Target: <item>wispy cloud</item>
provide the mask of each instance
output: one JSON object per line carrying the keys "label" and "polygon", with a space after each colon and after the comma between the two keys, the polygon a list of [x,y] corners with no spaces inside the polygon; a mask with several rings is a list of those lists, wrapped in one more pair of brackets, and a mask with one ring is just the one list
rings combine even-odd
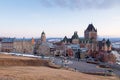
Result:
{"label": "wispy cloud", "polygon": [[63,8],[76,9],[102,9],[114,7],[116,5],[120,5],[120,0],[40,0],[40,2],[43,6],[48,7],[59,7]]}

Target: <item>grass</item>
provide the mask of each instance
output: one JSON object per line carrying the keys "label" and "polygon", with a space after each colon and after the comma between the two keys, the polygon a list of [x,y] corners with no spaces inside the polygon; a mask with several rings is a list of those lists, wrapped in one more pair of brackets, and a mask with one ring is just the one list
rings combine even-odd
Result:
{"label": "grass", "polygon": [[[40,60],[36,59],[23,57],[19,57],[7,55],[0,55],[0,80],[119,80],[118,78],[114,76],[110,77],[106,76],[105,78],[105,76],[101,76],[93,75],[85,74],[78,72],[67,70],[66,70],[62,68],[57,69],[53,67],[49,67],[49,61],[44,60]],[[2,64],[3,62],[4,60],[4,64]],[[21,61],[22,59],[22,63]]]}

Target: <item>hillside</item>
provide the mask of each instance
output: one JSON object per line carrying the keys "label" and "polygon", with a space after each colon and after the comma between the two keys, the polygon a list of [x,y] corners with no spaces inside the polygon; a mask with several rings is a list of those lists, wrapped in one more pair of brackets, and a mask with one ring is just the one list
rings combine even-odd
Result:
{"label": "hillside", "polygon": [[117,80],[117,78],[112,76],[113,77],[108,77],[100,76],[85,74],[78,72],[76,72],[68,70],[62,69],[63,68],[57,69],[51,68],[50,69],[49,64],[50,66],[49,61],[35,59],[35,58],[18,57],[14,56],[6,55],[1,55],[0,53],[0,80]]}

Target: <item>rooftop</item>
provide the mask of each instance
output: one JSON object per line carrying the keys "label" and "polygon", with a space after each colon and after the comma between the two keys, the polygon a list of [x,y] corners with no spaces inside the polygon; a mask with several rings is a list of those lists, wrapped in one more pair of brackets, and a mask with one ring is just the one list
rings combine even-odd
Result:
{"label": "rooftop", "polygon": [[6,42],[10,42],[10,43],[14,42],[15,38],[3,38],[2,42],[5,43]]}
{"label": "rooftop", "polygon": [[84,31],[93,31],[97,32],[97,28],[96,30],[95,27],[92,25],[94,24],[89,24],[86,30]]}

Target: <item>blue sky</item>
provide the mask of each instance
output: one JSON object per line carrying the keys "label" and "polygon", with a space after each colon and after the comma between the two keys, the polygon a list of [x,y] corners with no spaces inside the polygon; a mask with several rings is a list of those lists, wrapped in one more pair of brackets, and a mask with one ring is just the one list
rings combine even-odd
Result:
{"label": "blue sky", "polygon": [[39,37],[41,36],[41,32],[44,31],[45,32],[47,37],[64,37],[65,35],[69,37],[71,37],[73,34],[76,30],[81,38],[84,34],[84,31],[90,23],[94,23],[93,24],[98,31],[98,36],[105,37],[120,37],[120,0],[0,0],[0,36],[3,37]]}

